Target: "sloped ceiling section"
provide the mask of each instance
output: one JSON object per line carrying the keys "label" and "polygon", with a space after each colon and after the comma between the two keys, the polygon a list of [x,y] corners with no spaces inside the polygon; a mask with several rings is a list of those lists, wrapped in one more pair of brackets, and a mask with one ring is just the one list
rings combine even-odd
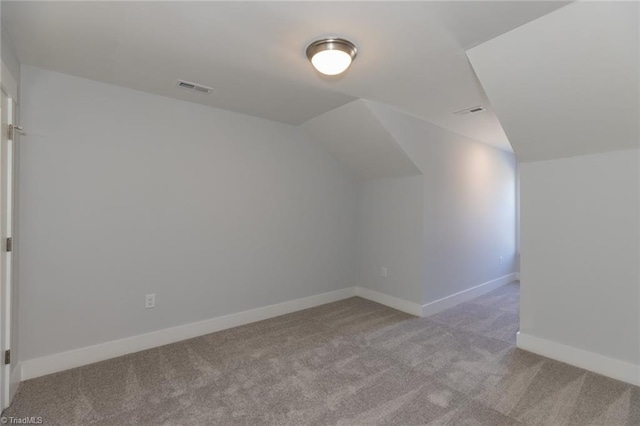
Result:
{"label": "sloped ceiling section", "polygon": [[537,19],[467,51],[468,57],[498,116],[519,160],[528,162],[633,148],[639,145],[639,36],[638,32],[639,6],[636,2],[577,2]]}
{"label": "sloped ceiling section", "polygon": [[509,156],[514,154],[509,151],[503,150],[445,129],[434,124],[406,114],[388,105],[368,100],[364,102],[422,172],[425,176],[436,170],[442,169],[442,162],[446,155],[446,151],[457,150],[456,146],[465,145],[469,148],[464,150],[468,155],[464,157],[458,157],[459,164],[465,164],[464,169],[471,173],[480,164],[485,164],[480,159],[485,157],[488,150],[502,151]]}
{"label": "sloped ceiling section", "polygon": [[[393,135],[395,139],[426,176],[432,165],[431,161],[438,161],[441,159],[425,155],[425,148],[430,141],[445,141],[448,143],[453,143],[458,135],[420,119],[407,115],[388,105],[376,102],[369,101],[365,101],[367,106],[388,131]],[[462,135],[458,137],[465,139]]]}
{"label": "sloped ceiling section", "polygon": [[356,100],[305,122],[301,127],[315,140],[325,146],[333,155],[350,168],[355,177],[359,179],[368,179],[417,175],[421,174],[420,170],[367,106],[363,100]]}
{"label": "sloped ceiling section", "polygon": [[[2,1],[2,28],[11,39],[21,63],[107,83],[296,125],[357,99],[369,99],[390,104],[410,114],[456,132],[505,149],[512,149],[467,60],[465,49],[503,33],[563,6],[564,1],[530,1],[345,1],[341,2],[309,1]],[[329,78],[314,71],[305,55],[306,45],[322,36],[340,36],[348,38],[358,46],[358,57],[348,72],[339,77]],[[208,95],[178,88],[178,78],[214,88]],[[459,116],[452,113],[482,104],[487,108],[482,114]]]}

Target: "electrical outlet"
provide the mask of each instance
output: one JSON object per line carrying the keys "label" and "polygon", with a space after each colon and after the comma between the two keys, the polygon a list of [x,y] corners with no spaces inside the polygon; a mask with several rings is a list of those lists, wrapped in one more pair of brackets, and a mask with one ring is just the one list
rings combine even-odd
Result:
{"label": "electrical outlet", "polygon": [[499,264],[503,264],[503,256],[500,256],[499,259]]}
{"label": "electrical outlet", "polygon": [[386,267],[382,267],[381,270],[381,276],[385,278],[389,277],[388,276],[388,271]]}
{"label": "electrical outlet", "polygon": [[155,297],[157,295],[153,294],[149,294],[145,295],[145,309],[155,308],[156,304]]}

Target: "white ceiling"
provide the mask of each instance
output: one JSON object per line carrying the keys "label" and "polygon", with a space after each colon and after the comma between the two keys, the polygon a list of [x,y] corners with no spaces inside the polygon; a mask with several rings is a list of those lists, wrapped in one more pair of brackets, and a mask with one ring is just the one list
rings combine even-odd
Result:
{"label": "white ceiling", "polygon": [[[241,2],[20,2],[2,1],[2,23],[23,63],[91,79],[297,125],[358,98],[368,99],[389,104],[407,113],[458,133],[507,150],[511,147],[465,55],[465,50],[563,6],[567,2],[516,1],[512,2]],[[355,42],[359,49],[358,57],[346,75],[335,78],[323,77],[313,70],[303,54],[308,43],[325,34],[343,36]],[[203,95],[176,88],[178,78],[214,87],[213,94]],[[475,115],[457,116],[452,112],[482,104],[489,110]]]}
{"label": "white ceiling", "polygon": [[422,173],[394,138],[362,100],[356,100],[319,116],[306,122],[302,126],[310,135],[313,139],[324,145],[328,151],[348,166],[357,179],[366,179],[417,175]]}
{"label": "white ceiling", "polygon": [[639,81],[640,71],[639,5],[635,2],[576,2],[535,21],[469,50],[468,55],[500,117],[521,162],[537,161],[625,149],[637,148],[639,141],[640,91]]}

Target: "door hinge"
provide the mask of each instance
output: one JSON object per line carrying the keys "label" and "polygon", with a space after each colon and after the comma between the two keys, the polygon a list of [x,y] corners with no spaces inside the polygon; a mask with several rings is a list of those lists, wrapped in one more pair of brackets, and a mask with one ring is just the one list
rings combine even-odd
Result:
{"label": "door hinge", "polygon": [[24,129],[20,126],[19,126],[12,124],[8,124],[7,127],[7,138],[10,140],[14,140],[14,138],[16,131],[20,132]]}
{"label": "door hinge", "polygon": [[5,365],[10,364],[11,360],[11,355],[10,350],[6,350],[5,352],[5,356],[4,363]]}
{"label": "door hinge", "polygon": [[8,239],[7,237],[5,244],[5,248],[6,252],[12,252],[12,239],[10,236]]}

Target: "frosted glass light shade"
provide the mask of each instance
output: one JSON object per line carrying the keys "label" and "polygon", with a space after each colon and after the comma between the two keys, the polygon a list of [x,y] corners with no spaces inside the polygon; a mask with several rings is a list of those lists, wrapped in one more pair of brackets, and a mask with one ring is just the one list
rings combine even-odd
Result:
{"label": "frosted glass light shade", "polygon": [[355,45],[347,40],[334,38],[318,40],[309,45],[306,52],[308,58],[316,69],[323,74],[328,75],[336,75],[342,73],[349,67],[357,52]]}
{"label": "frosted glass light shade", "polygon": [[350,55],[340,50],[327,50],[316,53],[312,58],[311,62],[316,69],[323,74],[328,75],[336,75],[345,71],[350,65],[352,61]]}

